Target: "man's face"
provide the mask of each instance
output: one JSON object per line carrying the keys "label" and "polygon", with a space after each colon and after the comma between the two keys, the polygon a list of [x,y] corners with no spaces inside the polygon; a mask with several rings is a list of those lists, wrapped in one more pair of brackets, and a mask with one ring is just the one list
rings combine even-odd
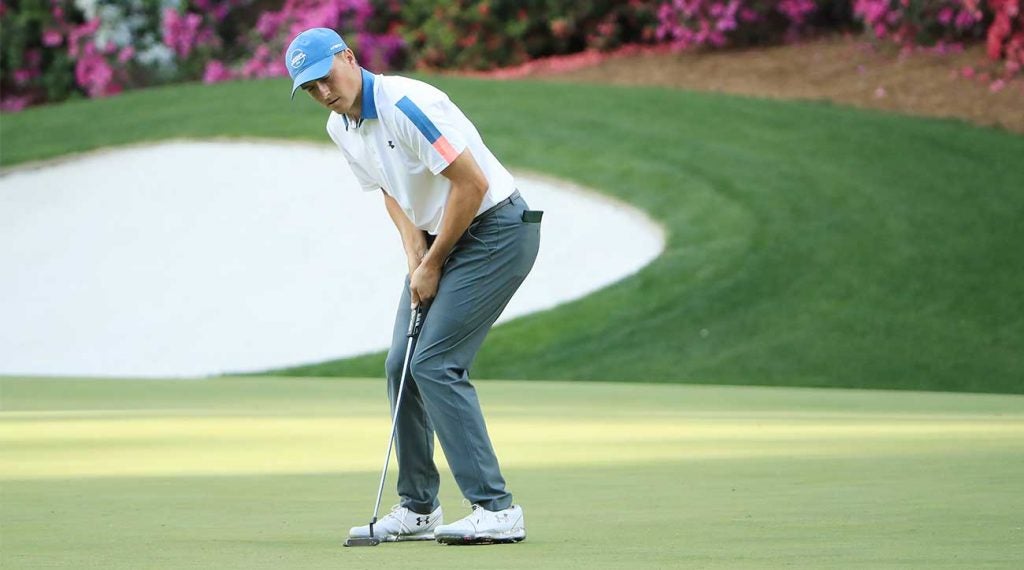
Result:
{"label": "man's face", "polygon": [[359,67],[351,50],[346,50],[335,55],[332,61],[332,66],[326,77],[303,83],[300,87],[316,101],[335,112],[344,113],[359,110],[353,107],[360,93],[361,75]]}

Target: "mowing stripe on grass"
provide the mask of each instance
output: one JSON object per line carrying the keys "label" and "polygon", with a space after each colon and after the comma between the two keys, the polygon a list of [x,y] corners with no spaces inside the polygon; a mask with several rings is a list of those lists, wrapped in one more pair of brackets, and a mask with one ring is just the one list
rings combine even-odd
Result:
{"label": "mowing stripe on grass", "polygon": [[[349,526],[365,523],[379,474],[380,453],[387,434],[387,403],[380,380],[222,379],[201,382],[0,379],[0,474],[2,490],[0,566],[14,568],[175,569],[408,568],[410,558],[435,567],[626,568],[878,568],[1020,568],[1024,469],[1024,396],[567,382],[485,382],[478,388],[511,491],[526,513],[529,539],[517,547],[457,549],[430,544],[400,544],[354,552],[340,546]],[[466,514],[450,475],[442,473],[441,500],[449,521]]]}

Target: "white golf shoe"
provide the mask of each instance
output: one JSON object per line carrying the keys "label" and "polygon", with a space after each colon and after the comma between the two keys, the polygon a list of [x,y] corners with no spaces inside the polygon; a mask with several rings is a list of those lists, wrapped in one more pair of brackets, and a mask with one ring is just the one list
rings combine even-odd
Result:
{"label": "white golf shoe", "polygon": [[[434,530],[443,523],[443,513],[440,506],[429,514],[422,514],[416,513],[407,508],[395,505],[389,513],[383,517],[374,525],[373,534],[383,542],[434,540]],[[350,538],[366,538],[370,536],[369,524],[351,528],[349,534]]]}
{"label": "white golf shoe", "polygon": [[434,529],[434,536],[439,543],[446,544],[473,544],[506,543],[520,542],[526,538],[526,534],[523,510],[520,506],[516,505],[504,510],[493,512],[474,504],[472,513],[467,517],[448,525],[440,525]]}

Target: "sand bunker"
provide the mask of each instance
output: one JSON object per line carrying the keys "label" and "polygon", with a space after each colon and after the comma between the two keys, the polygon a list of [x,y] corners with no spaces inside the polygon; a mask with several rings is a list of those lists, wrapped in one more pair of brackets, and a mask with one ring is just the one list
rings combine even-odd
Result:
{"label": "sand bunker", "polygon": [[[0,374],[157,377],[184,377],[266,369],[354,355],[387,347],[406,267],[398,235],[387,216],[379,193],[362,193],[343,159],[334,147],[255,142],[174,142],[91,154],[35,168],[22,168],[0,175]],[[516,172],[520,190],[532,208],[546,210],[540,255],[533,272],[501,317],[506,320],[579,298],[639,270],[661,252],[665,243],[661,229],[638,210],[577,187],[543,177]]]}

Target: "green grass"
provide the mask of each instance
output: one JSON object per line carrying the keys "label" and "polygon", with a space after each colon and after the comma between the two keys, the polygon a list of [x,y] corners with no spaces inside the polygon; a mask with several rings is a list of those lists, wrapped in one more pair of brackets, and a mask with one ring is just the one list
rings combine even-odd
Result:
{"label": "green grass", "polygon": [[[1024,393],[1024,255],[1024,137],[949,121],[929,120],[808,103],[788,103],[655,89],[429,78],[450,93],[476,123],[492,148],[506,163],[569,178],[627,200],[656,217],[670,232],[665,253],[639,274],[586,299],[496,328],[474,366],[479,378],[599,380],[858,387]],[[284,82],[268,81],[211,86],[182,86],[135,92],[114,99],[73,103],[4,117],[0,127],[5,165],[104,146],[177,137],[269,137],[326,141],[323,112],[307,100],[288,105]],[[286,374],[379,376],[384,366],[382,354],[291,369]],[[546,219],[548,225],[572,220]]]}
{"label": "green grass", "polygon": [[[411,560],[425,567],[626,568],[761,568],[791,566],[810,568],[1019,568],[1023,563],[1024,397],[879,391],[568,382],[485,382],[479,390],[510,488],[526,511],[529,539],[520,545],[470,548],[443,547],[432,543],[386,545],[373,549],[342,549],[347,526],[366,523],[376,487],[388,422],[381,380],[229,378],[206,381],[45,380],[1,378],[0,444],[5,452],[0,457],[0,567],[9,568],[143,569],[148,568],[408,568]],[[449,473],[442,476],[442,499],[449,521],[465,512]]]}

